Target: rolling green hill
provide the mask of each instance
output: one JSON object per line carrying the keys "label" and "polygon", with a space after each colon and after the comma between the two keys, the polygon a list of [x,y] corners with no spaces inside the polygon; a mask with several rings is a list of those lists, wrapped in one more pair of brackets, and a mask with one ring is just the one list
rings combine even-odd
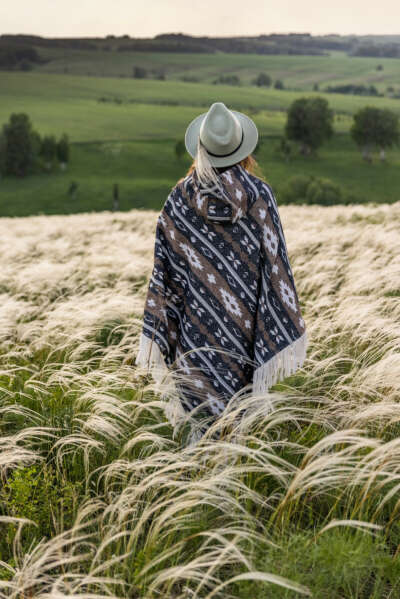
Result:
{"label": "rolling green hill", "polygon": [[[164,72],[167,80],[179,80],[185,77],[195,77],[201,83],[210,83],[221,74],[237,75],[244,86],[249,85],[259,72],[267,72],[274,79],[282,79],[287,88],[294,90],[311,90],[316,82],[322,90],[326,85],[358,84],[375,85],[380,92],[385,92],[388,85],[400,87],[400,73],[398,60],[390,58],[363,57],[349,56],[341,51],[333,51],[327,56],[266,55],[223,53],[207,54],[156,52],[123,52],[99,50],[98,51],[54,48],[37,48],[41,56],[50,61],[45,64],[33,67],[40,72],[96,76],[131,77],[133,66],[140,66],[149,70],[149,77],[153,77],[160,71]],[[382,65],[383,70],[376,70],[378,64]]]}
{"label": "rolling green hill", "polygon": [[[22,180],[8,177],[0,181],[0,215],[27,215],[39,213],[64,213],[106,209],[111,206],[111,191],[113,183],[119,183],[121,192],[121,209],[134,207],[160,208],[169,190],[192,162],[187,154],[181,163],[175,158],[174,147],[176,140],[183,137],[188,123],[200,113],[206,111],[213,101],[224,101],[230,108],[246,112],[254,119],[264,140],[258,159],[267,179],[273,184],[277,192],[290,175],[303,173],[329,177],[357,196],[360,202],[396,202],[400,179],[400,153],[396,150],[389,151],[387,164],[368,165],[363,163],[361,156],[348,134],[354,111],[368,104],[385,107],[400,113],[400,101],[388,98],[370,98],[340,94],[325,94],[309,91],[300,95],[324,95],[335,112],[335,137],[321,149],[317,158],[311,159],[296,156],[289,165],[275,152],[276,140],[282,133],[286,118],[286,110],[300,92],[259,88],[252,86],[241,87],[181,82],[51,74],[34,72],[2,72],[2,85],[0,91],[0,124],[5,123],[12,112],[27,112],[40,135],[67,133],[72,144],[71,162],[66,172],[30,176]],[[66,193],[71,181],[76,181],[79,188],[76,198],[73,202]]]}

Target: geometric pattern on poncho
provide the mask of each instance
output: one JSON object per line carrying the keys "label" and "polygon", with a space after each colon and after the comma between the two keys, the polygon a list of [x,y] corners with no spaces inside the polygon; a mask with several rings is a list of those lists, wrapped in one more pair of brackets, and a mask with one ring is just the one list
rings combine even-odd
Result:
{"label": "geometric pattern on poncho", "polygon": [[[220,174],[221,188],[201,185],[195,170],[178,182],[168,196],[156,222],[153,268],[149,282],[144,309],[141,344],[149,338],[156,343],[169,370],[186,374],[183,381],[176,379],[182,405],[187,412],[201,403],[209,414],[220,415],[233,394],[252,385],[257,377],[259,390],[267,390],[270,385],[296,370],[304,361],[307,344],[305,328],[275,195],[269,184],[237,164]],[[297,347],[296,360],[291,349]]]}

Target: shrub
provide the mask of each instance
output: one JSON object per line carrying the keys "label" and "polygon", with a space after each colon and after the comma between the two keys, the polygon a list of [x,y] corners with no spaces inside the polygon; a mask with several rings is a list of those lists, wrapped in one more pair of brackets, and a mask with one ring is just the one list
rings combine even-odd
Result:
{"label": "shrub", "polygon": [[312,204],[333,205],[339,203],[341,203],[343,194],[340,186],[329,179],[325,178],[318,178],[313,180],[308,184],[306,193],[307,203]]}
{"label": "shrub", "polygon": [[267,74],[261,71],[255,80],[255,84],[260,87],[261,86],[263,86],[270,87],[270,86],[272,82],[271,77]]}
{"label": "shrub", "polygon": [[297,175],[290,177],[286,184],[282,188],[281,193],[281,197],[284,203],[305,203],[306,201],[307,188],[310,181],[311,181],[311,177],[306,175]]}
{"label": "shrub", "polygon": [[185,75],[181,77],[181,80],[187,82],[194,82],[196,83],[200,81],[198,77],[190,75]]}
{"label": "shrub", "polygon": [[211,83],[215,84],[219,84],[236,85],[240,85],[240,78],[236,75],[221,75]]}
{"label": "shrub", "polygon": [[354,197],[344,193],[340,185],[327,178],[304,175],[295,175],[290,178],[281,190],[281,198],[283,203],[304,204],[334,205],[340,203],[347,203],[351,197],[354,201]]}
{"label": "shrub", "polygon": [[133,69],[132,76],[135,78],[146,78],[147,76],[147,71],[145,68],[138,66],[134,66]]}

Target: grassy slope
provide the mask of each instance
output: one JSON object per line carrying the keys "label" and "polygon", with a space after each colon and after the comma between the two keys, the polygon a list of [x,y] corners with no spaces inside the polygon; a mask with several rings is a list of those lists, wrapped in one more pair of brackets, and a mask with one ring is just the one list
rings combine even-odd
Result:
{"label": "grassy slope", "polygon": [[[38,213],[67,213],[112,209],[112,183],[119,183],[121,209],[142,208],[160,209],[170,189],[187,170],[191,162],[185,157],[180,163],[175,157],[173,140],[156,141],[120,142],[76,145],[72,148],[71,163],[67,171],[33,176],[23,180],[8,178],[1,181],[0,202],[0,215],[20,216]],[[361,202],[397,202],[400,180],[400,152],[390,153],[387,165],[377,163],[372,167],[362,162],[360,155],[346,136],[340,135],[321,150],[319,157],[311,161],[297,156],[289,166],[275,152],[276,139],[266,139],[258,158],[267,181],[272,184],[278,197],[280,189],[288,174],[302,174],[307,173],[331,178],[358,196]],[[67,191],[71,181],[76,181],[79,187],[75,201],[68,196]]]}
{"label": "grassy slope", "polygon": [[[375,85],[379,91],[385,92],[388,85],[400,86],[400,77],[397,59],[388,58],[350,57],[341,52],[332,52],[330,57],[292,56],[286,55],[266,56],[251,54],[184,54],[149,52],[121,52],[61,50],[39,48],[38,50],[43,56],[51,58],[51,62],[36,68],[39,72],[62,73],[67,69],[70,74],[102,76],[131,76],[133,65],[142,66],[150,70],[164,70],[167,78],[178,79],[184,76],[193,76],[203,83],[210,83],[221,74],[237,74],[244,85],[249,84],[259,72],[265,71],[274,79],[282,79],[287,87],[308,91],[316,82],[321,86],[351,83]],[[377,64],[383,64],[383,71],[376,70]]]}
{"label": "grassy slope", "polygon": [[[268,110],[286,110],[294,99],[299,96],[299,92],[257,88],[253,86],[239,87],[224,85],[199,84],[184,82],[129,79],[117,79],[110,77],[93,77],[65,75],[51,75],[38,73],[2,72],[0,119],[5,120],[13,108],[18,109],[28,106],[40,126],[45,125],[47,114],[53,104],[54,108],[49,115],[51,126],[56,126],[51,120],[57,115],[60,129],[67,122],[71,128],[71,134],[80,139],[98,139],[98,137],[87,137],[87,132],[84,127],[82,133],[76,132],[75,113],[70,114],[70,109],[86,109],[86,119],[100,97],[112,99],[118,96],[125,104],[130,101],[148,104],[173,103],[179,106],[179,113],[182,106],[199,107],[208,107],[213,101],[222,101],[234,109],[251,111]],[[374,98],[307,91],[304,96],[324,96],[336,112],[350,114],[369,103],[384,108],[389,108],[400,115],[400,101],[389,98]],[[94,109],[100,113],[94,114],[96,118],[109,108],[107,104]],[[84,124],[82,113],[79,127]],[[175,130],[176,123],[172,123],[171,130]],[[153,130],[149,135],[157,134]]]}
{"label": "grassy slope", "polygon": [[[282,132],[286,117],[284,111],[299,92],[266,90],[250,87],[217,86],[169,81],[150,81],[33,73],[2,72],[0,123],[8,120],[10,113],[24,111],[30,115],[34,126],[41,134],[68,134],[72,143],[85,142],[98,142],[98,147],[73,145],[68,172],[34,176],[21,180],[6,178],[0,183],[0,215],[26,215],[41,212],[64,212],[107,209],[110,205],[112,183],[119,182],[121,189],[121,208],[140,207],[160,208],[168,191],[189,166],[190,158],[186,155],[182,163],[177,162],[173,149],[175,139],[183,137],[188,122],[209,106],[210,102],[219,100],[246,112],[254,118],[261,135],[278,135]],[[258,157],[267,179],[278,189],[291,173],[310,173],[331,178],[359,196],[360,201],[396,201],[399,184],[399,153],[395,150],[388,153],[388,164],[370,167],[362,162],[359,152],[347,135],[339,135],[322,148],[316,160],[306,160],[297,156],[289,166],[274,153],[275,143],[267,140]],[[350,125],[352,112],[369,102],[398,111],[400,102],[385,97],[373,100],[336,94],[326,96],[331,105],[339,114],[335,120],[335,132],[346,133]],[[65,192],[72,180],[78,181],[80,189],[75,203],[69,200]],[[124,144],[119,155],[103,149],[105,140],[117,142],[116,150]],[[97,101],[101,98],[119,98],[122,103]],[[321,95],[307,91],[306,95]]]}

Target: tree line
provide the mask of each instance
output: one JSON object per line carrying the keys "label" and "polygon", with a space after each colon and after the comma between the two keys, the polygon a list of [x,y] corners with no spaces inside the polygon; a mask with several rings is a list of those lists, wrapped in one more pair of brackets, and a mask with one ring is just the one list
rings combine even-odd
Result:
{"label": "tree line", "polygon": [[[152,78],[162,80],[166,80],[166,76],[164,68],[160,70],[154,69],[150,70],[138,65],[134,65],[132,69],[132,77],[139,79]],[[264,72],[260,72],[256,77],[251,80],[251,84],[261,87],[269,87],[273,86],[276,89],[285,89],[284,82],[280,79],[276,79],[274,83],[270,75]],[[212,81],[212,84],[241,85],[241,81],[239,76],[235,74],[228,75],[222,74]],[[184,75],[182,78],[183,81],[192,82],[201,82],[197,77],[190,75]]]}
{"label": "tree line", "polygon": [[[121,36],[109,35],[102,37],[78,38],[47,38],[40,36],[21,34],[0,34],[0,53],[11,56],[6,47],[15,49],[15,45],[36,48],[65,48],[96,51],[130,51],[196,53],[212,53],[221,52],[246,54],[251,53],[267,55],[328,55],[333,50],[345,51],[349,56],[383,57],[400,58],[400,38],[393,36],[381,36],[377,39],[373,36],[340,35],[336,34],[314,36],[307,32],[282,34],[273,33],[242,37],[223,37],[193,36],[181,33],[171,33],[159,34],[151,38],[136,38],[126,34]],[[3,64],[3,68],[14,68],[12,59],[8,66]]]}

